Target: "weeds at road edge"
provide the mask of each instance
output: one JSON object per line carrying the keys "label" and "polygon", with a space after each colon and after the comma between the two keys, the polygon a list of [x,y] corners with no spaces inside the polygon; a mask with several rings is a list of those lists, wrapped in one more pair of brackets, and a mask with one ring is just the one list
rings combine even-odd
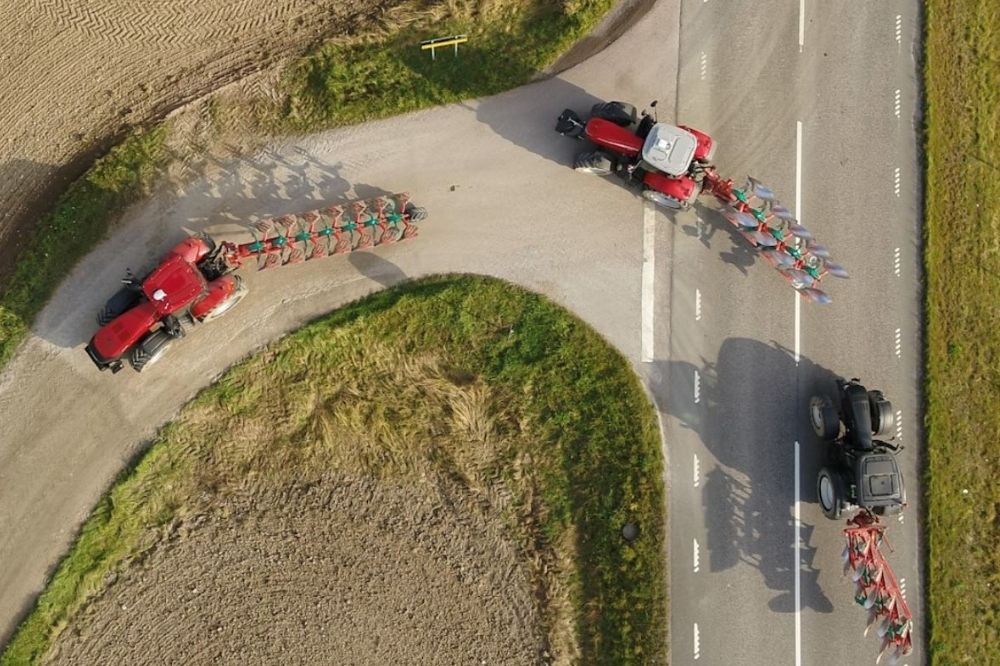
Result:
{"label": "weeds at road edge", "polygon": [[927,437],[925,498],[927,503],[929,646],[932,664],[1000,664],[1000,485],[995,481],[1000,464],[1000,247],[1000,5],[992,0],[927,0],[924,19],[926,34],[925,86],[927,99],[926,134],[927,177],[925,251],[927,331]]}

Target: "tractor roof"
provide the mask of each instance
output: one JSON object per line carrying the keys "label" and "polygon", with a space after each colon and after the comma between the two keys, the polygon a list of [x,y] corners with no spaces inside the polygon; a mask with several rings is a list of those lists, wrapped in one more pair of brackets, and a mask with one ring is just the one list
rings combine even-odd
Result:
{"label": "tractor roof", "polygon": [[206,283],[200,271],[193,265],[178,254],[171,253],[143,282],[143,292],[161,315],[166,315],[177,311],[186,306],[202,292]]}
{"label": "tractor roof", "polygon": [[650,131],[646,138],[642,151],[642,159],[660,171],[672,176],[679,176],[685,174],[690,165],[697,147],[697,139],[692,133],[678,127],[664,123],[657,123]]}

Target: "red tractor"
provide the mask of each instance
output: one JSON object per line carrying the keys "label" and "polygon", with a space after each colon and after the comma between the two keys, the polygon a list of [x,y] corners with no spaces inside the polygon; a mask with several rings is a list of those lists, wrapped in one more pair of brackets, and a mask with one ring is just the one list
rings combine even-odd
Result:
{"label": "red tractor", "polygon": [[797,222],[791,212],[776,199],[772,190],[751,177],[744,188],[737,188],[731,179],[722,179],[712,162],[716,144],[710,136],[693,128],[662,123],[645,111],[637,115],[634,105],[613,101],[595,104],[587,121],[568,108],[557,118],[556,131],[564,135],[586,140],[595,147],[576,156],[574,167],[577,171],[595,175],[616,175],[640,189],[644,198],[667,208],[688,209],[702,192],[710,194],[728,208],[723,215],[747,241],[806,299],[819,303],[828,303],[831,299],[817,286],[824,275],[847,277],[846,269],[831,261],[826,248],[814,242],[811,233]]}
{"label": "red tractor", "polygon": [[709,166],[714,153],[714,142],[710,136],[693,128],[660,123],[644,110],[639,118],[634,105],[614,101],[595,104],[591,111],[591,116],[585,123],[573,110],[567,109],[558,117],[556,130],[566,136],[585,138],[596,146],[596,150],[583,152],[577,156],[573,167],[578,171],[595,175],[618,175],[639,186],[644,197],[658,204],[671,208],[688,208],[702,191],[701,182],[705,168]]}
{"label": "red tractor", "polygon": [[240,302],[248,292],[241,278],[232,274],[246,262],[255,260],[260,270],[412,238],[418,232],[412,222],[425,218],[425,211],[413,205],[405,193],[367,200],[265,220],[256,226],[264,235],[249,243],[216,242],[207,235],[191,237],[176,245],[153,271],[140,280],[130,274],[122,281],[124,285],[106,304],[98,316],[99,329],[86,346],[87,353],[100,370],[110,369],[116,374],[128,360],[136,371],[141,371],[162,357],[173,341],[185,335],[185,324],[205,323],[222,316]]}

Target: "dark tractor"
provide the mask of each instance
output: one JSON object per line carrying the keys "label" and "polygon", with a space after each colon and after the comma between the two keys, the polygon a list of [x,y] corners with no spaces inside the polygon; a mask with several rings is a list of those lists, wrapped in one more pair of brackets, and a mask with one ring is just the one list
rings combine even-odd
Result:
{"label": "dark tractor", "polygon": [[860,507],[877,515],[897,515],[906,504],[905,490],[895,455],[903,448],[880,439],[889,436],[896,424],[892,407],[881,391],[867,389],[855,378],[848,381],[837,379],[837,400],[822,395],[811,398],[809,408],[810,422],[816,434],[828,447],[828,460],[817,477],[817,496],[825,517],[838,520],[845,511]]}

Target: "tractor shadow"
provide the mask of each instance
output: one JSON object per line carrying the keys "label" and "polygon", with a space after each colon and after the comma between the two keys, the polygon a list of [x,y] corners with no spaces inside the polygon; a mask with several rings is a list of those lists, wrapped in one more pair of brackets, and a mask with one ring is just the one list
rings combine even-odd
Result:
{"label": "tractor shadow", "polygon": [[[206,159],[203,178],[175,186],[174,197],[159,196],[127,212],[121,229],[80,262],[36,319],[33,330],[36,335],[61,348],[74,348],[85,344],[97,330],[96,316],[106,300],[118,290],[128,269],[141,276],[156,266],[173,245],[194,234],[209,233],[216,239],[243,242],[251,240],[254,223],[262,219],[324,206],[357,198],[368,198],[391,193],[385,189],[363,183],[351,183],[340,174],[340,164],[326,162],[300,148],[291,154],[268,151],[226,162]],[[365,251],[348,254],[349,262],[358,272],[383,285],[397,284],[407,278],[393,263]]]}
{"label": "tractor shadow", "polygon": [[[803,357],[797,365],[791,352],[780,346],[743,338],[727,338],[714,362],[702,358],[699,365],[681,361],[657,362],[649,373],[653,394],[660,397],[660,409],[677,420],[682,428],[694,431],[717,460],[717,465],[703,463],[702,496],[707,533],[708,564],[711,572],[723,571],[742,564],[758,569],[767,588],[775,592],[768,605],[774,612],[794,612],[794,503],[794,441],[800,442],[800,501],[814,503],[814,479],[824,460],[808,421],[808,396],[820,387],[833,386],[835,374]],[[832,612],[833,606],[818,584],[819,571],[812,566],[816,548],[811,544],[814,526],[802,521],[800,531],[801,604],[823,613]],[[788,379],[800,377],[802,391]],[[700,390],[696,401],[694,387],[697,381]]]}

